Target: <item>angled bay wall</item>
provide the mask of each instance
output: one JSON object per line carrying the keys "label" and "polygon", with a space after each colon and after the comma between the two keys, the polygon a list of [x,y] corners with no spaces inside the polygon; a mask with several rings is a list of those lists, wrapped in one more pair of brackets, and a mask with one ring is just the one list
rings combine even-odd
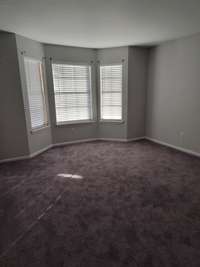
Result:
{"label": "angled bay wall", "polygon": [[16,35],[17,51],[19,66],[20,75],[21,83],[21,87],[23,95],[23,103],[25,107],[25,111],[27,130],[27,134],[29,146],[29,154],[34,154],[50,146],[52,142],[51,131],[50,119],[49,115],[48,94],[47,86],[45,86],[45,94],[47,106],[47,113],[49,125],[36,131],[31,131],[30,113],[29,112],[27,96],[27,91],[26,78],[24,66],[24,58],[25,56],[40,60],[44,63],[45,63],[44,58],[44,52],[43,45],[38,42],[29,39],[18,35]]}
{"label": "angled bay wall", "polygon": [[2,32],[0,34],[0,99],[0,160],[22,157],[29,154],[29,150],[27,134],[26,129],[26,124],[22,94],[17,52],[16,45],[16,39],[15,34]]}
{"label": "angled bay wall", "polygon": [[[138,48],[124,47],[101,49],[92,49],[62,46],[56,45],[44,45],[24,37],[10,33],[0,33],[1,40],[0,57],[1,62],[0,67],[4,75],[0,76],[1,87],[0,98],[1,103],[0,108],[1,113],[0,120],[1,127],[0,136],[0,160],[11,159],[17,157],[28,157],[35,154],[49,147],[53,144],[58,144],[81,140],[104,139],[126,140],[144,136],[144,114],[147,50]],[[85,123],[71,124],[56,126],[54,95],[51,64],[52,60],[59,61],[79,63],[90,63],[92,66],[92,79],[93,97],[95,116],[95,120],[90,123]],[[24,66],[24,56],[32,57],[41,60],[45,61],[47,86],[46,95],[49,105],[49,126],[36,132],[31,133],[30,116],[27,101],[27,95],[26,80]],[[118,63],[123,63],[123,122],[99,122],[99,64],[115,64]]]}

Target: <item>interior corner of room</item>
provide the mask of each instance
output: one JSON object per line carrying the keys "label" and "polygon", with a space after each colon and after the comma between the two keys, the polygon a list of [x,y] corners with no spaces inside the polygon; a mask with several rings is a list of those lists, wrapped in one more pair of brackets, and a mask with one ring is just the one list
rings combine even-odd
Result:
{"label": "interior corner of room", "polygon": [[[198,155],[200,151],[199,134],[200,128],[198,115],[199,109],[199,76],[196,70],[199,69],[198,53],[200,41],[199,34],[164,43],[159,45],[146,47],[130,46],[100,49],[83,48],[45,44],[29,39],[13,33],[1,32],[0,37],[1,45],[0,49],[1,57],[1,73],[5,73],[0,78],[2,87],[0,101],[2,131],[0,137],[0,160],[5,161],[28,158],[38,154],[51,147],[80,141],[105,140],[127,141],[145,138],[191,153]],[[59,62],[80,65],[85,64],[91,67],[91,95],[93,118],[88,120],[63,122],[57,123],[56,118],[54,86],[52,67],[53,62],[58,66]],[[122,116],[120,120],[101,120],[100,115],[101,98],[100,93],[100,66],[106,66],[122,64]],[[26,72],[24,63],[26,58],[41,61],[43,66],[44,76],[44,88],[47,125],[34,130],[31,127],[27,88]]]}
{"label": "interior corner of room", "polygon": [[200,267],[200,64],[200,0],[29,0],[0,0],[0,267]]}
{"label": "interior corner of room", "polygon": [[[2,162],[32,157],[44,151],[50,147],[82,141],[104,140],[129,141],[145,137],[145,113],[147,70],[147,62],[149,48],[124,47],[103,49],[94,49],[42,44],[38,42],[13,33],[2,32],[0,35],[2,61],[1,68],[5,75],[1,76],[1,82],[4,86],[4,90],[1,90],[1,113],[7,115],[1,118],[4,128],[0,139],[1,145],[0,157]],[[60,122],[56,116],[54,86],[53,67],[57,68],[65,64],[79,65],[83,66],[84,64],[91,65],[91,95],[93,117],[88,120],[83,119],[64,121],[61,113]],[[111,66],[115,67],[114,72],[118,71],[117,66],[121,66],[121,80],[115,80],[122,83],[121,102],[121,117],[113,113],[104,118],[100,118],[100,97],[100,67],[104,68],[102,73],[109,70]],[[28,87],[31,87],[30,74],[28,76],[26,68],[30,72],[32,67],[37,61],[41,61],[44,69],[44,92],[46,101],[45,105],[48,124],[38,128],[32,129],[31,120],[37,120],[38,116],[37,114],[32,118],[30,112],[30,103]],[[106,96],[104,93],[105,101],[111,101],[105,97],[109,97],[109,91]],[[7,123],[12,120],[13,124]]]}

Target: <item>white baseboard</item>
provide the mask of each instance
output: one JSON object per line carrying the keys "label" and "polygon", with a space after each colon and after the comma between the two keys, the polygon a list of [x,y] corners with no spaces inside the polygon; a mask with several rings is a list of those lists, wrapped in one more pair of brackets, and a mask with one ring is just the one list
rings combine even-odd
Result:
{"label": "white baseboard", "polygon": [[10,158],[8,158],[0,160],[0,163],[4,163],[9,162],[22,160],[29,159],[29,155],[25,155],[23,156],[16,157]]}
{"label": "white baseboard", "polygon": [[132,142],[142,140],[146,139],[145,138],[145,136],[141,136],[143,137],[131,138],[127,139],[127,142]]}
{"label": "white baseboard", "polygon": [[127,139],[119,138],[98,138],[97,141],[104,141],[117,142],[127,142]]}
{"label": "white baseboard", "polygon": [[31,155],[26,155],[17,157],[9,158],[1,160],[0,159],[0,163],[13,162],[13,161],[26,160],[34,157],[44,152],[52,147],[52,145],[50,145],[46,147],[35,152],[30,154]]}
{"label": "white baseboard", "polygon": [[32,158],[42,153],[51,148],[52,148],[53,145],[51,144],[46,147],[39,150],[35,152],[30,154],[29,157],[30,158]]}
{"label": "white baseboard", "polygon": [[163,145],[177,150],[188,154],[191,155],[195,156],[200,157],[200,153],[197,152],[189,149],[187,149],[177,146],[161,141],[157,139],[151,138],[147,136],[146,135],[145,139],[161,145]]}
{"label": "white baseboard", "polygon": [[88,142],[101,141],[123,142],[129,142],[141,140],[146,138],[144,137],[139,137],[137,138],[128,139],[120,138],[98,138],[82,139],[73,141],[69,141],[60,143],[55,143],[51,146],[56,147],[68,145],[82,143]]}
{"label": "white baseboard", "polygon": [[65,145],[78,144],[80,143],[91,142],[99,140],[96,138],[91,138],[89,139],[82,139],[73,141],[69,141],[65,142],[57,143],[52,144],[52,147],[67,146]]}
{"label": "white baseboard", "polygon": [[103,141],[107,141],[122,142],[128,142],[137,141],[145,139],[145,137],[138,137],[136,138],[131,138],[127,139],[123,138],[99,138],[96,140]]}
{"label": "white baseboard", "polygon": [[146,138],[144,137],[139,137],[137,138],[126,139],[114,138],[97,138],[83,139],[72,141],[65,142],[59,143],[55,143],[48,146],[28,155],[17,157],[10,158],[6,159],[0,160],[0,163],[10,162],[15,161],[29,159],[34,157],[40,154],[53,147],[65,146],[67,145],[83,143],[97,141],[104,141],[121,142],[127,142],[138,141]]}

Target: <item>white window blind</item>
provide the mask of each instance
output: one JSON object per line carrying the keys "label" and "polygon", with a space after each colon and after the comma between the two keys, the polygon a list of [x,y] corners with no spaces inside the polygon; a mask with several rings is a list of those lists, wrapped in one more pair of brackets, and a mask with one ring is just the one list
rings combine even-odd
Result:
{"label": "white window blind", "polygon": [[25,65],[26,81],[27,87],[28,101],[30,114],[31,122],[31,128],[34,129],[42,127],[47,124],[47,115],[45,98],[44,89],[43,79],[42,62],[31,58],[25,57],[24,59]]}
{"label": "white window blind", "polygon": [[58,124],[61,123],[76,121],[87,121],[93,119],[92,104],[91,78],[91,66],[87,65],[79,65],[59,64],[53,63],[52,66],[54,86],[55,103],[56,111],[56,120]]}
{"label": "white window blind", "polygon": [[110,65],[108,66],[100,66],[100,112],[101,120],[121,120],[122,118],[122,65]]}

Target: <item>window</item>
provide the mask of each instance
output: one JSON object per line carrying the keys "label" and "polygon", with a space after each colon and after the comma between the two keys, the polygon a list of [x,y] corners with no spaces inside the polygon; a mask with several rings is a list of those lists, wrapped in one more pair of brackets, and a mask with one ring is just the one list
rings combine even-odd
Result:
{"label": "window", "polygon": [[47,113],[46,106],[44,89],[43,76],[42,62],[31,58],[26,57],[24,58],[25,68],[26,80],[27,86],[28,102],[30,114],[31,122],[31,127],[32,129],[36,129],[44,126],[47,125]]}
{"label": "window", "polygon": [[110,65],[106,66],[100,66],[100,116],[101,120],[122,120],[122,65]]}
{"label": "window", "polygon": [[79,65],[59,64],[53,63],[52,66],[54,86],[55,103],[56,111],[56,118],[57,124],[67,123],[81,121],[89,121],[93,119],[92,102],[91,76],[91,66],[87,65]]}

